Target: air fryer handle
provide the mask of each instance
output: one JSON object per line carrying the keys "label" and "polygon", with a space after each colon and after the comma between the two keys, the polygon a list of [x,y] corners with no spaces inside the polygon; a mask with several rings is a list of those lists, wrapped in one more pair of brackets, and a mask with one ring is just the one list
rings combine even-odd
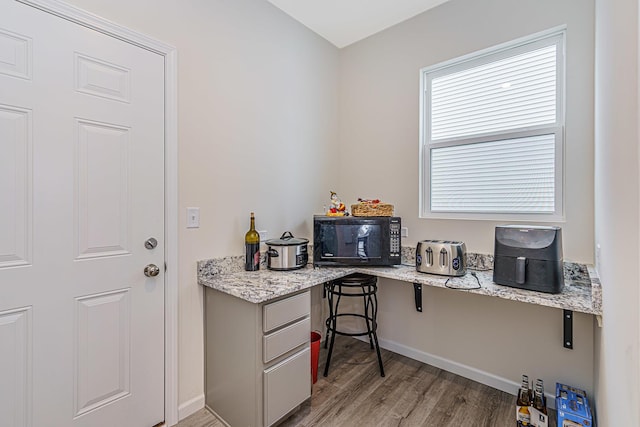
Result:
{"label": "air fryer handle", "polygon": [[525,273],[526,261],[527,261],[526,257],[517,257],[516,261],[515,276],[515,281],[516,283],[521,285],[525,283]]}

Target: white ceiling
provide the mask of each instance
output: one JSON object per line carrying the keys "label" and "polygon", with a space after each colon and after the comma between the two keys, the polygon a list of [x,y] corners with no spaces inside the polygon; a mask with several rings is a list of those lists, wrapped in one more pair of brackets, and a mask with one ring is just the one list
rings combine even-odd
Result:
{"label": "white ceiling", "polygon": [[360,40],[410,18],[449,0],[267,0],[289,15],[340,48]]}

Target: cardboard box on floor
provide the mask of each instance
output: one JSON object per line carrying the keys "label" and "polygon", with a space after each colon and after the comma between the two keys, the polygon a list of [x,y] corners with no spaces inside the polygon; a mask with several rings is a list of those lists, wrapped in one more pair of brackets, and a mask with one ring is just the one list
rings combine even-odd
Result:
{"label": "cardboard box on floor", "polygon": [[557,421],[557,427],[592,427],[593,425],[591,410],[585,391],[556,382],[556,399]]}

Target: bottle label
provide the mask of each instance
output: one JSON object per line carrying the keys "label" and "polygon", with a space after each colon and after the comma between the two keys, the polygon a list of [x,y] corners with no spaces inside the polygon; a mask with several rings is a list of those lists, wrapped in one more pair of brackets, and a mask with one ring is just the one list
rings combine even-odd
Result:
{"label": "bottle label", "polygon": [[516,409],[516,415],[517,425],[518,427],[523,426],[529,426],[531,421],[530,413],[529,410],[528,406],[517,406]]}
{"label": "bottle label", "polygon": [[246,249],[245,258],[245,271],[255,271],[259,270],[260,264],[260,252],[259,248],[260,246],[259,242],[254,244],[245,244],[245,251]]}

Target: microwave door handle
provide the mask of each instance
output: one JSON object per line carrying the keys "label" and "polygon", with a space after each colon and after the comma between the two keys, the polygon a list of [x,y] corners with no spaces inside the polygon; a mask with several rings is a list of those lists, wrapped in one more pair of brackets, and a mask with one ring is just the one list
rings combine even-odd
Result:
{"label": "microwave door handle", "polygon": [[522,285],[525,283],[526,279],[526,265],[527,261],[526,257],[517,257],[516,262],[515,282],[518,284]]}

